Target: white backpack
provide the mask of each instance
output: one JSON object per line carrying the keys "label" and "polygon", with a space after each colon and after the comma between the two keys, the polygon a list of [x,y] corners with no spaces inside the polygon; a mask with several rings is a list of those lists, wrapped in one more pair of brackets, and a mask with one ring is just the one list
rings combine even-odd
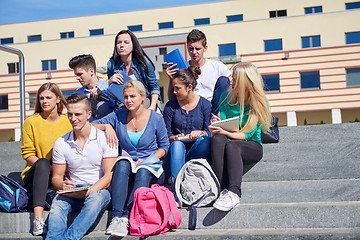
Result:
{"label": "white backpack", "polygon": [[215,174],[206,159],[193,159],[184,164],[176,179],[175,184],[175,191],[180,201],[185,204],[190,206],[194,204],[196,208],[197,207],[206,206],[210,204],[215,201],[218,197],[220,193],[220,185],[218,180]]}

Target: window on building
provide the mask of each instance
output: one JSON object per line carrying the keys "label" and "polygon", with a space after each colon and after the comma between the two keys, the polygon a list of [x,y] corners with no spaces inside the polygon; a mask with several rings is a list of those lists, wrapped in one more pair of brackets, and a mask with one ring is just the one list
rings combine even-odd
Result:
{"label": "window on building", "polygon": [[284,17],[287,16],[287,10],[273,10],[275,11],[270,11],[269,14],[270,18]]}
{"label": "window on building", "polygon": [[34,109],[35,108],[36,100],[36,94],[38,93],[34,92],[30,92],[32,93],[29,93],[29,107],[30,109]]}
{"label": "window on building", "polygon": [[19,73],[19,62],[15,62],[17,63],[10,63],[6,64],[8,65],[8,73],[11,74],[15,73]]}
{"label": "window on building", "polygon": [[53,60],[42,60],[42,71],[46,71],[55,70],[57,69],[56,64],[56,59],[51,59]]}
{"label": "window on building", "polygon": [[315,35],[317,36],[311,36],[301,37],[302,43],[302,48],[303,48],[320,47],[321,43],[320,45],[320,35]]}
{"label": "window on building", "polygon": [[142,25],[134,25],[132,26],[128,26],[128,30],[132,31],[133,32],[139,31],[143,31],[143,29]]}
{"label": "window on building", "polygon": [[241,14],[237,15],[235,15],[227,16],[227,22],[232,22],[243,21],[243,15]]}
{"label": "window on building", "polygon": [[262,77],[264,81],[264,85],[265,91],[272,92],[280,91],[280,85],[279,74],[271,74],[267,75],[262,75]]}
{"label": "window on building", "polygon": [[74,38],[74,32],[62,32],[64,33],[60,33],[60,38],[63,39],[70,38]]}
{"label": "window on building", "polygon": [[28,42],[42,41],[42,36],[40,35],[32,35],[28,36]]}
{"label": "window on building", "polygon": [[64,99],[68,99],[66,98],[68,97],[74,93],[76,89],[71,89],[73,90],[62,90],[62,92]]}
{"label": "window on building", "polygon": [[271,40],[264,40],[264,43],[265,51],[273,51],[282,50],[282,39],[273,39]]}
{"label": "window on building", "polygon": [[236,54],[236,47],[235,43],[231,43],[229,44],[219,44],[219,55],[220,57],[225,56],[235,56]]}
{"label": "window on building", "polygon": [[8,108],[8,95],[0,95],[0,110],[7,110]]}
{"label": "window on building", "polygon": [[320,89],[320,76],[319,71],[310,71],[308,72],[300,72],[300,76],[301,88],[302,90],[311,89]]}
{"label": "window on building", "polygon": [[315,7],[306,7],[305,10],[305,14],[321,13],[322,13],[322,6],[317,6]]}
{"label": "window on building", "polygon": [[210,24],[210,18],[203,18],[199,19],[194,19],[194,23],[195,27],[197,25],[203,25]]}
{"label": "window on building", "polygon": [[360,8],[360,2],[352,2],[350,3],[346,3],[346,10],[355,9],[356,9]]}
{"label": "window on building", "polygon": [[360,86],[360,68],[349,68],[351,69],[346,69],[346,77],[347,87],[351,87]]}
{"label": "window on building", "polygon": [[104,35],[104,29],[91,29],[93,30],[89,30],[90,36]]}
{"label": "window on building", "polygon": [[360,32],[351,32],[349,33],[345,33],[346,40],[346,44],[360,43]]}
{"label": "window on building", "polygon": [[167,48],[165,47],[161,47],[163,48],[159,48],[159,55],[166,55],[167,53]]}
{"label": "window on building", "polygon": [[174,23],[172,22],[165,22],[161,23],[158,23],[158,27],[159,29],[163,29],[174,28]]}
{"label": "window on building", "polygon": [[9,38],[3,38],[0,40],[0,44],[13,44],[13,38],[11,37]]}

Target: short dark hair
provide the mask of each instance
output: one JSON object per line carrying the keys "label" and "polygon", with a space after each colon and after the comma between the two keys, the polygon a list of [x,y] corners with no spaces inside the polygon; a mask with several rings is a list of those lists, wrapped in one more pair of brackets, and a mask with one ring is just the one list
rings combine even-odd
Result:
{"label": "short dark hair", "polygon": [[187,36],[187,44],[190,44],[196,42],[201,41],[203,46],[206,47],[207,43],[206,37],[204,33],[201,31],[197,29],[193,29]]}
{"label": "short dark hair", "polygon": [[90,68],[93,68],[95,72],[96,70],[96,65],[95,60],[92,55],[88,54],[82,54],[84,55],[79,55],[72,58],[69,62],[69,64],[68,64],[71,69],[74,69],[78,67],[83,68],[87,70]]}
{"label": "short dark hair", "polygon": [[73,94],[68,97],[67,96],[66,102],[67,100],[67,104],[73,104],[78,103],[82,101],[84,101],[85,104],[87,109],[85,110],[89,111],[91,110],[91,106],[89,98],[84,94],[76,93]]}

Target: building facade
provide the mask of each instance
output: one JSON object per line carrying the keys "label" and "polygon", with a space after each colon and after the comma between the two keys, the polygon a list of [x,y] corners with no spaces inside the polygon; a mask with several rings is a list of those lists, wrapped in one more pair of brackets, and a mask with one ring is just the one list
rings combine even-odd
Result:
{"label": "building facade", "polygon": [[[106,80],[106,64],[113,51],[116,33],[123,29],[130,29],[136,34],[145,50],[155,65],[164,100],[167,101],[167,94],[168,79],[164,71],[164,55],[178,47],[186,59],[186,34],[194,28],[202,30],[207,35],[208,45],[206,57],[221,60],[230,68],[240,61],[251,61],[258,67],[264,79],[272,113],[280,118],[280,125],[292,126],[305,124],[336,123],[358,121],[360,114],[360,2],[352,0],[306,0],[302,1],[292,0],[230,0],[203,4],[117,13],[42,21],[0,25],[0,43],[22,51],[25,57],[25,68],[26,116],[33,114],[35,95],[39,86],[48,81],[56,82],[67,96],[80,86],[67,64],[73,56],[80,54],[92,54],[96,60],[99,77]],[[20,129],[20,104],[18,64],[19,60],[17,56],[0,51],[0,141],[19,140],[21,136]]]}

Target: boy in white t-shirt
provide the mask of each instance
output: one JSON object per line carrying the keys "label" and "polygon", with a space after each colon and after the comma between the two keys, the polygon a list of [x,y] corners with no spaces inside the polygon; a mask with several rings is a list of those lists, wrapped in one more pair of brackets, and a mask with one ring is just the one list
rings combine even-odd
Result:
{"label": "boy in white t-shirt", "polygon": [[[188,63],[188,64],[192,66],[196,66],[200,68],[201,72],[197,81],[197,85],[193,92],[205,98],[211,102],[212,106],[211,112],[217,115],[219,111],[218,109],[220,96],[224,91],[228,90],[230,86],[230,82],[229,78],[232,74],[226,65],[219,61],[204,58],[204,54],[207,49],[206,37],[204,33],[198,29],[194,29],[188,34],[187,39],[187,49],[189,54],[191,58]],[[168,63],[168,68],[167,66],[166,72],[170,79],[168,91],[168,97],[170,101],[174,96],[172,90],[172,75],[177,71],[176,64]]]}
{"label": "boy in white t-shirt", "polygon": [[[70,193],[61,193],[56,196],[52,204],[49,216],[48,231],[46,239],[81,239],[91,227],[102,210],[106,208],[111,199],[110,193],[107,189],[111,183],[115,161],[118,155],[118,151],[117,147],[110,147],[107,143],[105,133],[91,125],[89,121],[91,114],[90,105],[90,101],[85,94],[76,93],[68,97],[67,102],[68,102],[67,111],[68,117],[74,129],[62,137],[56,140],[53,150],[52,181],[53,186],[58,190],[67,190],[75,187],[90,186],[90,188],[86,190]],[[80,212],[75,219],[67,230],[67,216],[74,212]]]}

